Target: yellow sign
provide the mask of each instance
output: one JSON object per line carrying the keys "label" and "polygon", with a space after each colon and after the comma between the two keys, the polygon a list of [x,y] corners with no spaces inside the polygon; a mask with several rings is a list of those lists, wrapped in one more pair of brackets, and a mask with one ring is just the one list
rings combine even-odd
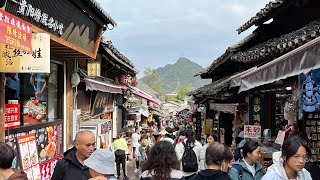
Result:
{"label": "yellow sign", "polygon": [[17,73],[50,73],[50,35],[45,33],[32,33],[32,54],[28,53],[1,43],[0,44],[0,72]]}

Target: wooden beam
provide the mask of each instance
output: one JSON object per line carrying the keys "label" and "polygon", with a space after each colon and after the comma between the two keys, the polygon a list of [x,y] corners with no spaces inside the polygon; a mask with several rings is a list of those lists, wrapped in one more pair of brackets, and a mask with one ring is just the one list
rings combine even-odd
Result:
{"label": "wooden beam", "polygon": [[0,142],[4,142],[5,136],[5,131],[4,127],[5,123],[5,75],[4,73],[0,73]]}
{"label": "wooden beam", "polygon": [[[76,51],[80,54],[80,53],[85,55],[89,57],[87,58],[91,58],[95,59],[96,58],[96,54],[90,52],[81,48],[74,44],[66,41],[58,37],[57,36],[50,33],[42,29],[37,27],[38,26],[33,25],[32,28],[33,31],[37,33],[45,33],[50,34],[50,39],[68,48],[72,49]],[[76,55],[76,52],[75,53]]]}
{"label": "wooden beam", "polygon": [[72,128],[73,124],[72,123],[73,115],[72,110],[73,112],[73,91],[70,79],[71,79],[72,71],[72,66],[73,68],[71,61],[70,61],[66,63],[66,75],[67,73],[66,82],[66,103],[67,107],[63,107],[67,109],[66,114],[66,124],[63,125],[66,126],[66,137],[64,138],[66,141],[67,149],[72,146],[72,140],[73,142],[72,135]]}

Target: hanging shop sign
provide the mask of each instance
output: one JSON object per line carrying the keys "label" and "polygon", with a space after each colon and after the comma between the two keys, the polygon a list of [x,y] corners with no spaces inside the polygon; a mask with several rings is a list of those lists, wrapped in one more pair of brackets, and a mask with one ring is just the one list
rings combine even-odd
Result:
{"label": "hanging shop sign", "polygon": [[264,123],[264,110],[265,112],[264,105],[264,95],[260,94],[250,94],[249,99],[249,124],[252,125],[263,125]]}
{"label": "hanging shop sign", "polygon": [[[46,1],[32,0],[11,0],[6,2],[6,11],[17,17],[18,17],[56,36],[77,46],[90,52],[94,52],[94,45],[96,44],[98,35],[101,29],[101,25],[96,22],[86,11],[82,10],[78,4],[73,1],[65,0]],[[78,37],[82,37],[81,38],[80,42]]]}
{"label": "hanging shop sign", "polygon": [[5,130],[11,129],[15,129],[20,127],[20,104],[6,104],[5,107]]}
{"label": "hanging shop sign", "polygon": [[128,99],[131,97],[133,97],[133,94],[129,88],[125,90],[124,93],[124,97]]}
{"label": "hanging shop sign", "polygon": [[114,110],[113,103],[113,94],[109,93],[102,92],[98,91],[96,96],[95,99],[91,113],[92,115],[96,115],[101,113],[113,111]]}
{"label": "hanging shop sign", "polygon": [[0,51],[1,55],[0,68],[0,72],[21,73],[50,73],[50,35],[45,33],[33,33],[32,36],[32,53],[28,53],[2,43],[0,43]]}
{"label": "hanging shop sign", "polygon": [[127,100],[123,105],[123,107],[127,110],[128,110],[133,107],[134,103],[129,100]]}
{"label": "hanging shop sign", "polygon": [[261,137],[261,126],[251,125],[244,125],[244,138],[249,138],[256,139]]}
{"label": "hanging shop sign", "polygon": [[1,42],[18,50],[30,53],[32,53],[32,47],[31,43],[32,33],[32,25],[29,23],[18,18],[13,15],[10,14],[5,11],[0,9],[0,42]]}
{"label": "hanging shop sign", "polygon": [[133,77],[128,74],[125,78],[124,80],[126,84],[132,84],[133,80]]}
{"label": "hanging shop sign", "polygon": [[31,134],[27,135],[18,137],[18,145],[22,167],[22,170],[28,175],[28,179],[37,180],[37,179],[41,179],[40,167],[38,155],[37,146],[37,142],[36,135],[34,134]]}
{"label": "hanging shop sign", "polygon": [[94,77],[101,76],[101,66],[100,62],[94,61],[90,62],[88,62],[87,65],[88,77]]}

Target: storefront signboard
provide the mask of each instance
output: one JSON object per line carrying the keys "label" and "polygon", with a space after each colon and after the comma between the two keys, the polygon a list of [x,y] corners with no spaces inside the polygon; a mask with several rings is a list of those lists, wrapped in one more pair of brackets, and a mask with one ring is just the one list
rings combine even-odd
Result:
{"label": "storefront signboard", "polygon": [[263,125],[264,123],[264,114],[265,108],[264,95],[260,94],[250,94],[249,99],[249,124],[252,125]]}
{"label": "storefront signboard", "polygon": [[41,175],[41,180],[50,180],[53,174],[54,170],[55,167],[58,161],[59,160],[63,158],[63,156],[59,156],[61,157],[58,157],[50,161],[48,161],[40,165],[41,172],[42,176]]}
{"label": "storefront signboard", "polygon": [[36,141],[37,141],[36,136],[35,134],[31,134],[27,135],[18,137],[18,144],[20,155],[21,162],[22,166],[22,170],[28,175],[28,179],[35,180],[39,180],[41,177],[39,161],[38,156],[37,146]]}
{"label": "storefront signboard", "polygon": [[113,103],[113,94],[109,93],[101,92],[97,92],[97,93],[93,106],[92,111],[92,115],[96,115],[105,112],[109,112],[114,110]]}
{"label": "storefront signboard", "polygon": [[244,138],[249,138],[256,139],[261,137],[261,126],[251,125],[244,125]]}
{"label": "storefront signboard", "polygon": [[0,42],[1,42],[14,48],[20,51],[29,52],[27,53],[32,53],[32,47],[31,43],[32,33],[32,25],[29,23],[18,18],[11,14],[6,12],[6,11],[0,9]]}
{"label": "storefront signboard", "polygon": [[27,53],[22,51],[12,46],[9,46],[3,43],[0,43],[0,51],[1,55],[0,68],[0,72],[21,73],[50,73],[50,35],[45,33],[32,33],[32,49],[31,53]]}
{"label": "storefront signboard", "polygon": [[20,126],[20,104],[6,104],[5,107],[5,130],[19,128]]}

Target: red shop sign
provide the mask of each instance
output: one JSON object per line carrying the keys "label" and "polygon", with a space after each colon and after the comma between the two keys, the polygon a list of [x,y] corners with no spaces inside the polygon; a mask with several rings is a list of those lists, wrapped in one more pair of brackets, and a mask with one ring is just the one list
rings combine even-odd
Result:
{"label": "red shop sign", "polygon": [[19,128],[20,126],[20,104],[6,104],[5,107],[5,128],[6,130],[11,129]]}
{"label": "red shop sign", "polygon": [[29,52],[27,53],[32,53],[32,47],[31,43],[32,35],[32,24],[22,20],[15,16],[5,11],[0,9],[0,42],[1,42],[11,47],[13,47],[22,51]]}
{"label": "red shop sign", "polygon": [[58,157],[50,161],[46,162],[42,164],[40,164],[40,168],[42,176],[41,179],[44,180],[50,180],[53,174],[54,170],[55,167],[58,160],[63,158],[63,156],[59,156],[61,157]]}

